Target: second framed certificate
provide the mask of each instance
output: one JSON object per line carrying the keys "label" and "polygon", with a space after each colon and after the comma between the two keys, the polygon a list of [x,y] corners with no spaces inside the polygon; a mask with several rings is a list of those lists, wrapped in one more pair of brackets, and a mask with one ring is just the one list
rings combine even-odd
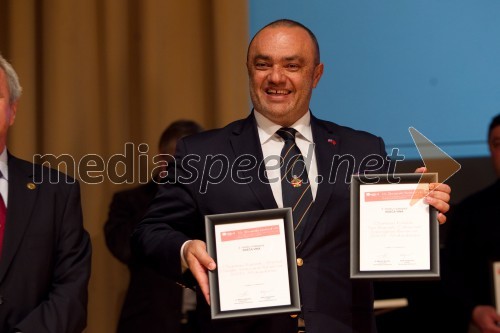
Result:
{"label": "second framed certificate", "polygon": [[495,302],[497,313],[500,313],[500,265],[500,261],[493,261],[491,264],[492,278],[493,294],[493,298]]}
{"label": "second framed certificate", "polygon": [[300,313],[300,303],[291,208],[285,208],[246,212],[211,215],[205,217],[208,253],[216,261],[217,267],[214,271],[209,271],[209,282],[211,302],[211,319],[218,319],[284,313]]}
{"label": "second framed certificate", "polygon": [[392,183],[388,180],[387,175],[379,175],[353,176],[351,186],[351,278],[362,278],[379,279],[383,278],[398,279],[410,279],[439,278],[440,274],[439,265],[439,226],[435,209],[423,200],[429,191],[429,183],[437,183],[437,173],[410,173],[392,175]]}

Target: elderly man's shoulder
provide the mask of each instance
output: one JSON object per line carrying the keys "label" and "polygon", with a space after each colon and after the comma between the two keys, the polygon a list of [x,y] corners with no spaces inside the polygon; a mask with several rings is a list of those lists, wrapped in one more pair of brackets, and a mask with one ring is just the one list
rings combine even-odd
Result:
{"label": "elderly man's shoulder", "polygon": [[74,186],[78,186],[78,181],[66,173],[58,169],[62,164],[46,163],[36,163],[21,159],[9,154],[8,164],[9,170],[9,183],[11,179],[15,181],[26,181],[27,187],[35,189],[39,185],[43,184],[46,188],[51,187],[64,188],[68,188]]}

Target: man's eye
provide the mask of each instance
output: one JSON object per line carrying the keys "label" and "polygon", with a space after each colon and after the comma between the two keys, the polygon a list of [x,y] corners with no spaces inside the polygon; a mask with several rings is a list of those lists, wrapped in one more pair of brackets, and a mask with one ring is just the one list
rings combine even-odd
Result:
{"label": "man's eye", "polygon": [[263,69],[268,67],[268,64],[267,63],[259,62],[260,63],[256,63],[255,66],[258,69]]}
{"label": "man's eye", "polygon": [[286,67],[287,69],[292,70],[297,70],[299,69],[299,65],[297,64],[287,64]]}

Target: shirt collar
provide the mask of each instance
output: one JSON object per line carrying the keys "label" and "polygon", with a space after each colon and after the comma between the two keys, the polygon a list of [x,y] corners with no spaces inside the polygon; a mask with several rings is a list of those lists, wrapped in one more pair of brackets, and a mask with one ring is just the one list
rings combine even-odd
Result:
{"label": "shirt collar", "polygon": [[[256,110],[254,113],[257,124],[259,135],[261,145],[265,143],[275,136],[276,131],[283,126],[276,124],[264,116]],[[296,129],[303,138],[311,143],[313,142],[312,135],[310,120],[311,120],[311,115],[309,110],[308,112],[298,120],[290,127]]]}
{"label": "shirt collar", "polygon": [[5,147],[3,151],[0,155],[0,170],[4,179],[8,181],[8,163],[7,165],[8,157],[7,150]]}

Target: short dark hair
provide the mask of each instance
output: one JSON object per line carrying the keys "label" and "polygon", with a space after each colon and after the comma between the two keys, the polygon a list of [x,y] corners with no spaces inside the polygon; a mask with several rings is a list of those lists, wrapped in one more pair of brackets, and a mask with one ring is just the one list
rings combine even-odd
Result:
{"label": "short dark hair", "polygon": [[304,29],[308,33],[314,44],[315,48],[315,63],[316,65],[320,63],[320,50],[318,41],[314,33],[307,27],[301,23],[290,19],[278,19],[266,25],[262,28],[254,35],[249,44],[247,51],[247,61],[249,60],[248,57],[250,47],[256,36],[263,30],[269,27],[278,27],[282,26],[289,27],[298,27]]}
{"label": "short dark hair", "polygon": [[168,144],[173,140],[177,140],[185,136],[202,132],[203,128],[199,124],[194,121],[181,119],[173,122],[164,130],[160,138],[159,142],[159,146],[160,152],[165,152]]}
{"label": "short dark hair", "polygon": [[494,128],[500,125],[500,114],[498,114],[492,119],[489,126],[488,135],[488,140],[489,142],[490,135]]}

